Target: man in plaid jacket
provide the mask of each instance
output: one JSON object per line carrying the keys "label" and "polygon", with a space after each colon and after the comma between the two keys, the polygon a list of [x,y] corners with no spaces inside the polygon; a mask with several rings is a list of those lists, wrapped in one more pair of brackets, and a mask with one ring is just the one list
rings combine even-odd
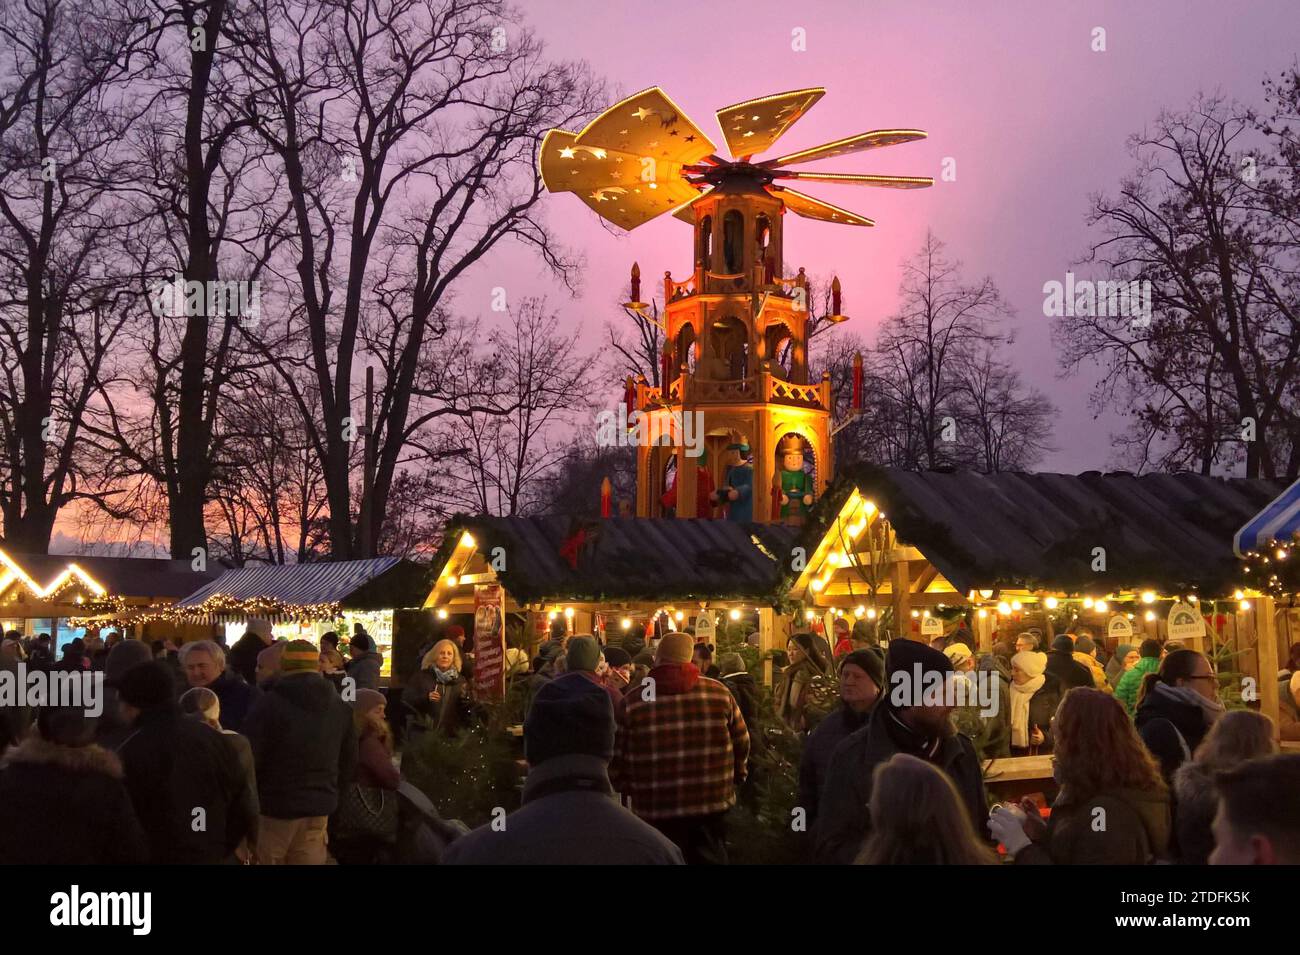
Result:
{"label": "man in plaid jacket", "polygon": [[633,812],[663,833],[681,849],[688,864],[726,862],[725,813],[736,802],[736,787],[745,781],[750,742],[748,731],[735,699],[723,683],[702,676],[691,660],[695,642],[689,634],[669,633],[661,640],[652,670],[642,684],[628,687],[621,716],[611,774],[614,784],[627,799]]}

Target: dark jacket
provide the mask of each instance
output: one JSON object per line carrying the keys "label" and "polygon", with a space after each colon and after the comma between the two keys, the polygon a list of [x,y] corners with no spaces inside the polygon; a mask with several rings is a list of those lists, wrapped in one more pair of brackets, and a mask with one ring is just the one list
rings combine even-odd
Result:
{"label": "dark jacket", "polygon": [[1055,678],[1061,689],[1062,694],[1071,688],[1078,687],[1093,688],[1094,682],[1091,671],[1074,659],[1071,651],[1063,650],[1051,650],[1046,653],[1047,660],[1046,673]]}
{"label": "dark jacket", "polygon": [[148,862],[148,845],[123,781],[122,764],[115,754],[99,746],[67,747],[30,737],[7,752],[0,767],[0,862],[15,865],[77,865],[132,864]]}
{"label": "dark jacket", "polygon": [[[1042,685],[1032,696],[1030,702],[1028,728],[1031,736],[1034,725],[1043,732],[1043,742],[1037,746],[1037,754],[1049,754],[1053,748],[1052,720],[1061,701],[1063,690],[1057,681],[1049,674]],[[1004,704],[1008,711],[1008,732],[1010,735],[1010,688],[1008,685],[1008,694]],[[1012,755],[1026,755],[1031,747],[1027,746],[1023,749],[1012,747]]]}
{"label": "dark jacket", "polygon": [[525,781],[521,808],[506,818],[504,829],[495,830],[489,822],[454,841],[443,858],[444,864],[495,865],[543,864],[552,865],[638,865],[683,864],[682,852],[669,839],[619,804],[610,785],[605,761],[593,756],[575,754],[555,757],[531,768]]}
{"label": "dark jacket", "polygon": [[1137,708],[1134,721],[1139,734],[1153,756],[1159,761],[1162,773],[1167,783],[1172,783],[1175,772],[1192,754],[1210,729],[1200,707],[1171,698],[1156,689],[1144,696]]}
{"label": "dark jacket", "polygon": [[358,747],[351,709],[316,671],[283,675],[273,682],[254,704],[245,723],[244,732],[252,746],[262,815],[282,819],[327,816],[336,811],[340,789],[354,778],[358,756]]}
{"label": "dark jacket", "polygon": [[382,664],[382,655],[376,651],[368,651],[348,661],[345,666],[346,674],[356,682],[356,689],[379,689]]}
{"label": "dark jacket", "polygon": [[250,710],[262,692],[258,687],[247,682],[231,669],[227,669],[207,687],[217,695],[220,705],[220,721],[223,728],[238,733],[242,733],[245,721]]}
{"label": "dark jacket", "polygon": [[756,683],[752,675],[747,672],[742,672],[722,676],[721,681],[732,693],[735,699],[747,726],[757,729],[756,719],[758,704],[758,692]]}
{"label": "dark jacket", "polygon": [[[1100,794],[1088,799],[1075,801],[1064,789],[1055,801],[1047,826],[1047,836],[1042,844],[1035,843],[1018,853],[1015,859],[1016,864],[1066,864],[1143,865],[1164,854],[1171,832],[1169,795],[1164,792],[1124,789]],[[1104,818],[1104,825],[1096,824]]]}
{"label": "dark jacket", "polygon": [[235,753],[240,767],[242,779],[241,799],[254,820],[252,831],[247,836],[250,843],[255,845],[257,840],[260,811],[260,802],[258,796],[255,763],[250,741],[244,735],[228,730],[222,730],[223,738]]}
{"label": "dark jacket", "polygon": [[1173,787],[1174,799],[1174,832],[1177,856],[1176,863],[1188,865],[1206,865],[1216,843],[1211,827],[1218,808],[1219,800],[1212,773],[1202,764],[1190,761],[1178,768],[1174,775]]}
{"label": "dark jacket", "polygon": [[[469,708],[465,692],[466,684],[464,678],[459,676],[454,682],[439,684],[432,670],[419,670],[402,690],[402,702],[418,715],[427,717],[438,730],[445,735],[455,735],[467,720]],[[441,698],[437,703],[429,700],[429,692],[439,688]]]}
{"label": "dark jacket", "polygon": [[128,792],[149,841],[151,861],[156,864],[214,864],[227,859],[243,839],[255,831],[257,809],[245,798],[244,777],[236,752],[221,733],[200,722],[184,717],[174,704],[145,711],[138,716],[131,734],[119,747]]}
{"label": "dark jacket", "polygon": [[250,686],[256,686],[256,664],[258,655],[268,646],[258,635],[246,632],[230,649],[226,655],[227,667],[235,672]]}
{"label": "dark jacket", "polygon": [[876,707],[868,724],[847,737],[833,751],[820,798],[816,837],[816,856],[821,863],[851,864],[860,851],[869,831],[869,805],[874,768],[903,751],[926,759],[951,777],[978,833],[986,832],[987,804],[979,759],[970,740],[959,734],[941,740],[933,754],[918,748],[916,736],[901,723],[887,702]]}
{"label": "dark jacket", "polygon": [[806,810],[808,831],[811,831],[817,815],[820,797],[833,753],[840,743],[850,735],[863,727],[871,714],[857,714],[846,706],[841,706],[825,717],[810,734],[805,741],[800,762],[798,782],[799,805]]}

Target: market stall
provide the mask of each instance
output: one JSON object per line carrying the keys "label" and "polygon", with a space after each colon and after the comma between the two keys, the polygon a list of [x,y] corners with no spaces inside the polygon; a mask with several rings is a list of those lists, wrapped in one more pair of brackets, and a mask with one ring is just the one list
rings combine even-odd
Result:
{"label": "market stall", "polygon": [[276,639],[306,639],[317,642],[326,631],[336,631],[345,641],[358,623],[372,636],[383,659],[382,677],[391,677],[393,646],[402,627],[416,628],[423,614],[417,612],[427,592],[427,567],[392,556],[364,560],[280,565],[258,565],[230,571],[178,601],[168,612],[172,618],[189,620],[207,626],[209,634],[231,644],[241,636],[250,618],[269,618]]}

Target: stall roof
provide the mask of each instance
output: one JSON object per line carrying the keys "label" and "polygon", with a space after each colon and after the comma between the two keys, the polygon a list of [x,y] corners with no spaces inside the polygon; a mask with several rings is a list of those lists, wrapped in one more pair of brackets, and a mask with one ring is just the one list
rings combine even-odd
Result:
{"label": "stall roof", "polygon": [[[197,608],[216,595],[235,601],[259,599],[300,606],[352,602],[363,592],[371,596],[368,606],[406,607],[420,605],[427,591],[427,570],[411,562],[389,556],[361,560],[277,565],[257,565],[229,571],[205,586],[191,593],[175,605],[179,608]],[[388,588],[381,585],[391,577],[400,578],[400,586]]]}
{"label": "stall roof", "polygon": [[75,564],[106,589],[110,595],[125,597],[177,599],[216,579],[225,568],[220,566],[205,572],[193,571],[191,561],[148,558],[14,553],[7,555],[34,580],[43,585],[48,585],[71,564]]}
{"label": "stall roof", "polygon": [[[818,504],[803,538],[810,551],[855,486],[882,510],[903,542],[916,547],[960,592],[1006,586],[1079,593],[1102,585],[1112,591],[1142,587],[1175,594],[1195,588],[1211,594],[1231,590],[1242,574],[1233,552],[1233,533],[1280,493],[1280,485],[1263,479],[1224,479],[1188,473],[1145,474],[1087,472],[1077,475],[1010,472],[991,475],[959,471],[912,471],[861,467],[846,470]],[[1096,547],[1105,548],[1106,573],[1091,570]]]}
{"label": "stall roof", "polygon": [[[763,599],[776,593],[781,583],[783,562],[787,561],[798,529],[774,525],[744,524],[723,520],[644,518],[575,519],[566,516],[500,517],[457,515],[448,526],[443,548],[434,562],[434,569],[443,567],[464,531],[474,536],[479,553],[490,561],[494,548],[501,547],[505,562],[497,576],[510,595],[521,603],[544,601],[643,601]],[[575,568],[562,553],[570,541],[575,544],[582,535]]]}

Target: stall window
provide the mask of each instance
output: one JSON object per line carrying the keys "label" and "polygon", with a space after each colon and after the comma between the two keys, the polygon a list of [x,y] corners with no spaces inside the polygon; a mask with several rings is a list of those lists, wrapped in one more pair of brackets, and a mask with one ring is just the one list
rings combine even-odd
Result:
{"label": "stall window", "polygon": [[730,210],[724,216],[723,229],[724,254],[726,273],[733,274],[740,272],[742,268],[743,258],[743,246],[744,222],[742,213],[736,210]]}

